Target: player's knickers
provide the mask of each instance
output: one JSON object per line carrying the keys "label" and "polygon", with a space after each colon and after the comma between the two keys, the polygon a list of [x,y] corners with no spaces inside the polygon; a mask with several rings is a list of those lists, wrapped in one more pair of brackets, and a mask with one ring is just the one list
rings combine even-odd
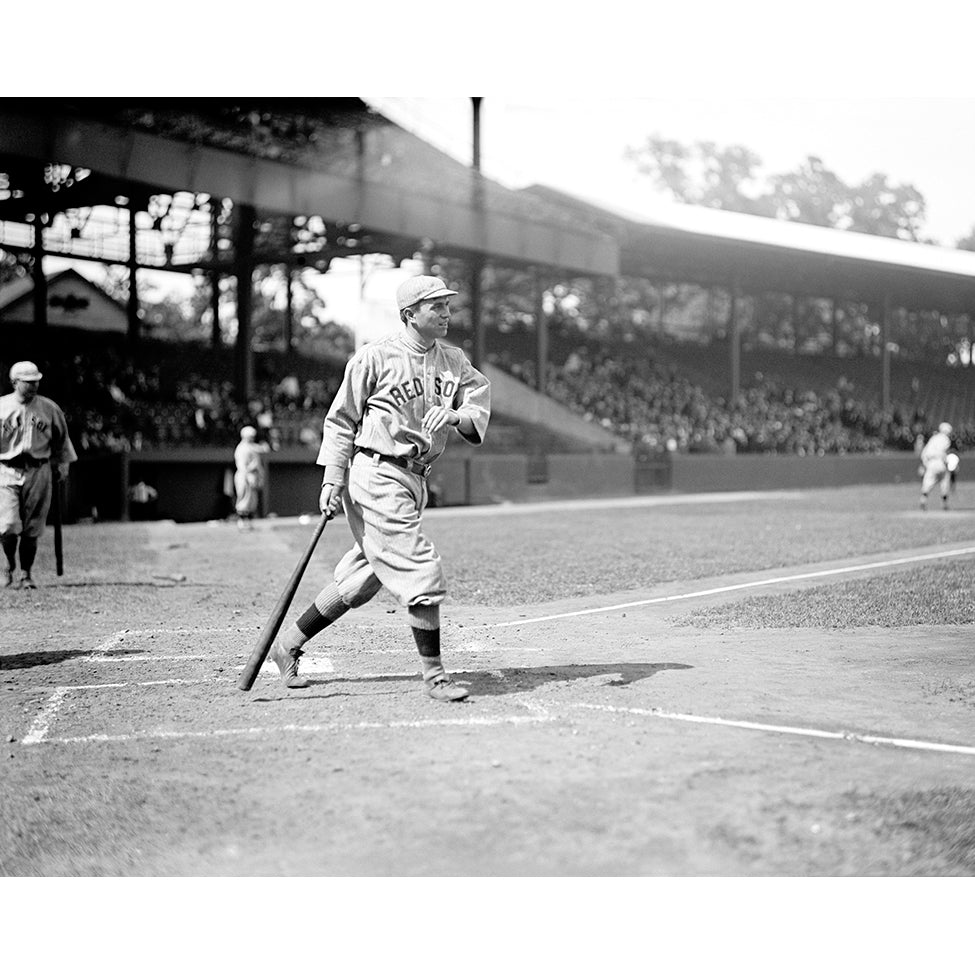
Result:
{"label": "player's knickers", "polygon": [[425,479],[396,466],[360,453],[353,458],[344,499],[348,522],[356,544],[337,565],[335,580],[345,601],[351,605],[347,584],[357,577],[366,585],[372,584],[362,571],[366,562],[378,580],[404,605],[436,605],[443,601],[446,592],[441,560],[432,543],[422,532],[421,516],[428,497]]}
{"label": "player's knickers", "polygon": [[52,477],[50,464],[27,468],[12,468],[0,463],[0,534],[21,534],[28,537],[39,538],[44,530],[51,502]]}
{"label": "player's knickers", "polygon": [[238,514],[253,514],[257,512],[259,496],[259,477],[238,470],[234,476],[236,498],[235,509]]}
{"label": "player's knickers", "polygon": [[926,465],[922,483],[922,492],[927,494],[936,483],[948,477],[949,472],[945,462],[940,460],[933,460]]}

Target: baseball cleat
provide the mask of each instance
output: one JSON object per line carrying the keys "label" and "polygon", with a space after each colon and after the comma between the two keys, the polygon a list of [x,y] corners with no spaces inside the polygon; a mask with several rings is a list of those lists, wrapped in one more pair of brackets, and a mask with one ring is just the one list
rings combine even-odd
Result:
{"label": "baseball cleat", "polygon": [[458,685],[445,673],[433,679],[425,682],[428,695],[435,700],[449,702],[454,702],[466,699],[469,695],[468,690]]}
{"label": "baseball cleat", "polygon": [[269,658],[278,666],[282,682],[288,689],[298,689],[310,686],[309,681],[298,674],[298,659],[303,654],[301,650],[288,651],[284,648],[279,639],[275,639],[269,653]]}
{"label": "baseball cleat", "polygon": [[3,570],[3,574],[0,577],[2,580],[2,587],[6,588],[13,586],[13,570],[8,567]]}
{"label": "baseball cleat", "polygon": [[29,573],[23,573],[19,582],[19,587],[22,589],[35,589],[37,588],[36,584]]}

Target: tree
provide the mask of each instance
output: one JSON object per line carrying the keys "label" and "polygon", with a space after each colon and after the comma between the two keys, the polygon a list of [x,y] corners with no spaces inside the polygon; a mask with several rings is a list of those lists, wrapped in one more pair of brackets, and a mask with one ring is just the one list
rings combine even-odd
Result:
{"label": "tree", "polygon": [[975,251],[975,225],[973,225],[968,235],[957,240],[955,246],[959,249]]}
{"label": "tree", "polygon": [[858,185],[849,188],[842,228],[874,235],[913,241],[922,241],[921,232],[925,218],[925,203],[923,195],[911,184],[890,185],[887,175],[875,173]]}
{"label": "tree", "polygon": [[827,227],[837,227],[843,215],[848,196],[848,187],[815,156],[808,156],[794,172],[780,174],[770,177],[771,189],[767,196],[773,215],[780,219]]}
{"label": "tree", "polygon": [[771,215],[768,202],[748,192],[756,177],[756,171],[761,164],[761,158],[747,148],[737,145],[720,148],[714,142],[700,141],[689,146],[654,135],[649,137],[643,146],[626,148],[624,157],[634,163],[638,171],[651,177],[659,188],[667,190],[680,202],[761,215]]}
{"label": "tree", "polygon": [[925,197],[911,184],[893,185],[885,174],[875,173],[859,184],[847,185],[815,155],[807,156],[796,170],[761,179],[758,172],[762,159],[746,147],[735,145],[722,148],[712,142],[700,141],[688,146],[653,135],[641,147],[625,149],[624,157],[634,163],[638,171],[651,177],[659,188],[668,190],[677,201],[705,206],[920,242],[925,215]]}
{"label": "tree", "polygon": [[27,275],[28,271],[23,262],[15,253],[0,249],[0,287]]}
{"label": "tree", "polygon": [[190,301],[179,299],[167,294],[162,296],[158,301],[143,304],[141,310],[142,331],[147,337],[180,342],[189,341],[200,338],[199,322],[190,314]]}

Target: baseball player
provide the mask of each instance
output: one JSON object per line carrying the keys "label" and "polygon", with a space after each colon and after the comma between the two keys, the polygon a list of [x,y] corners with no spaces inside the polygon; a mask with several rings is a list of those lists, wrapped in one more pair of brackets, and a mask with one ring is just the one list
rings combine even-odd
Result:
{"label": "baseball player", "polygon": [[0,578],[0,586],[13,586],[18,542],[21,574],[16,586],[26,589],[36,589],[31,573],[39,540],[44,530],[52,498],[52,464],[57,465],[61,480],[67,479],[70,464],[78,458],[69,436],[65,417],[59,406],[51,400],[37,394],[42,375],[33,361],[19,361],[10,368],[10,378],[14,388],[12,393],[0,397],[0,540],[7,563]]}
{"label": "baseball player", "polygon": [[240,441],[234,451],[235,469],[234,477],[235,503],[238,529],[253,528],[253,519],[257,511],[260,491],[264,485],[263,454],[269,449],[267,445],[256,443],[257,431],[255,427],[248,425],[240,430]]}
{"label": "baseball player", "polygon": [[449,298],[456,294],[437,277],[421,275],[408,278],[395,293],[404,330],[361,348],[347,363],[343,381],[325,417],[323,441],[317,463],[325,468],[319,508],[331,516],[343,505],[355,543],[334,568],[334,579],[292,625],[274,641],[269,656],[277,665],[287,688],[305,688],[309,683],[297,673],[304,644],[351,608],[363,605],[384,586],[405,606],[422,667],[424,687],[435,701],[461,701],[469,694],[445,673],[441,658],[439,609],[446,591],[440,556],[422,530],[421,517],[428,500],[428,477],[432,466],[445,448],[450,427],[471,444],[481,444],[490,418],[490,386],[486,378],[472,366],[461,349],[442,344],[450,321]]}
{"label": "baseball player", "polygon": [[951,479],[951,473],[948,462],[948,456],[951,445],[952,426],[946,422],[939,424],[937,432],[931,436],[922,449],[920,457],[922,478],[920,507],[922,511],[927,510],[927,496],[931,489],[938,483],[942,501],[942,508],[947,511]]}

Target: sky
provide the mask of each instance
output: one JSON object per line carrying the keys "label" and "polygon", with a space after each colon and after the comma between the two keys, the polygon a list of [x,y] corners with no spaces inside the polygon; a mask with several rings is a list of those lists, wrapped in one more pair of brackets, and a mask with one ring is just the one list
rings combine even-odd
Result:
{"label": "sky", "polygon": [[[414,95],[363,96],[393,120],[469,165],[472,115],[468,91],[484,92],[481,113],[482,168],[486,175],[514,189],[537,183],[632,210],[668,199],[623,159],[624,150],[655,134],[686,143],[702,140],[746,146],[762,159],[761,176],[793,169],[812,153],[849,184],[881,171],[894,183],[911,183],[928,203],[924,233],[949,247],[975,227],[975,77],[970,68],[975,9],[954,0],[819,0],[816,5],[785,5],[779,0],[692,0],[680,5],[635,5],[618,0],[561,8],[510,0],[422,15],[394,0],[370,0],[369,8],[297,3],[286,18],[265,18],[258,27],[227,19],[223,7],[174,0],[173,15],[187,18],[197,37],[216,36],[230,57],[196,60],[191,70],[145,71],[145,51],[132,43],[123,0],[100,0],[106,16],[93,20],[87,7],[67,12],[62,36],[49,38],[52,60],[71,60],[86,29],[115,52],[113,58],[92,60],[71,86],[80,97],[115,95],[120,75],[130,81],[133,95],[223,98],[356,94],[363,89],[420,92]],[[348,323],[359,314],[359,270],[335,262],[321,289],[337,319]],[[36,75],[29,45],[9,51],[12,95],[56,95],[66,90],[58,74]],[[396,274],[375,273],[364,292],[389,295]],[[10,31],[30,29],[28,8],[14,7]],[[299,22],[308,46],[294,47],[294,24]]]}
{"label": "sky", "polygon": [[[846,183],[856,183],[877,172],[885,173],[893,184],[913,184],[927,200],[925,232],[944,246],[952,246],[975,227],[975,97],[850,97],[652,98],[605,94],[593,97],[548,98],[483,96],[480,114],[482,172],[515,189],[538,182],[586,197],[632,207],[639,202],[669,199],[623,158],[626,147],[642,145],[650,134],[682,142],[712,141],[720,146],[743,145],[761,157],[760,176],[793,170],[809,155],[817,156]],[[470,98],[421,98],[387,97],[367,100],[394,121],[466,163],[471,162],[472,112]]]}

